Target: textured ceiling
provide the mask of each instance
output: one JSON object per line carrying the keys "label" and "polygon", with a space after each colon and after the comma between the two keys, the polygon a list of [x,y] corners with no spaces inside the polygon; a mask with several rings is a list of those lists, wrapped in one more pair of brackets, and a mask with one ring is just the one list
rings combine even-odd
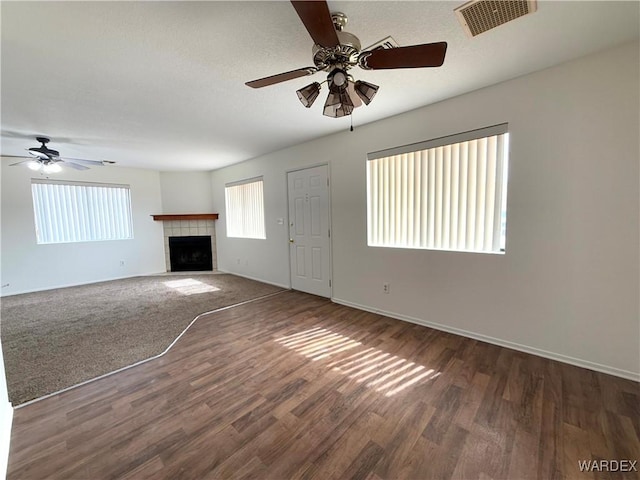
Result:
{"label": "textured ceiling", "polygon": [[[350,119],[329,119],[320,114],[327,89],[310,109],[303,108],[294,91],[314,80],[324,81],[324,73],[256,90],[246,87],[243,82],[311,65],[311,40],[289,2],[2,2],[1,7],[1,97],[2,155],[23,155],[37,133],[52,137],[51,147],[60,151],[63,156],[116,161],[119,165],[164,170],[210,170],[348,128]],[[361,125],[547,67],[639,37],[639,2],[540,1],[537,12],[471,39],[462,30],[452,10],[465,2],[329,2],[330,10],[346,12],[350,21],[345,29],[359,37],[364,47],[390,35],[401,45],[448,41],[447,57],[442,68],[375,71],[353,70],[354,77],[380,85],[380,90],[371,105],[356,109],[353,116],[354,125]]]}

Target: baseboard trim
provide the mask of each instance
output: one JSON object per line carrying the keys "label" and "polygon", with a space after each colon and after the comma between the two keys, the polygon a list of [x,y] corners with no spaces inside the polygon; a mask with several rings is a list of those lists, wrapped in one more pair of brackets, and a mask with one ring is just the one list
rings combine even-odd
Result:
{"label": "baseboard trim", "polygon": [[13,415],[13,409],[11,403],[5,401],[0,410],[0,436],[1,434],[0,443],[0,478],[5,478],[7,471],[12,427]]}
{"label": "baseboard trim", "polygon": [[640,373],[630,371],[577,358],[497,338],[417,318],[393,312],[377,309],[334,297],[331,300],[335,303],[400,320],[473,339],[550,359],[623,378],[635,381],[640,381]]}
{"label": "baseboard trim", "polygon": [[277,283],[259,278],[241,274],[234,272],[229,271],[220,269],[217,271],[223,273],[233,275],[251,280],[257,281],[263,283],[290,290],[292,286]]}
{"label": "baseboard trim", "polygon": [[146,273],[142,272],[129,275],[99,279],[84,282],[64,284],[40,288],[23,290],[6,294],[0,294],[0,297],[6,297],[16,295],[52,290],[71,287],[88,285],[92,284],[125,279],[143,276],[151,276],[160,274],[166,272],[156,272]]}

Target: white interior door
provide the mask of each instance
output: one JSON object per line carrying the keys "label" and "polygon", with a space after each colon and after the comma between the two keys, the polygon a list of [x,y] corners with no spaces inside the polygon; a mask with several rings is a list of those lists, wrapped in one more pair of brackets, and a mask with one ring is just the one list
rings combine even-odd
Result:
{"label": "white interior door", "polygon": [[331,278],[329,205],[328,166],[324,165],[288,173],[289,226],[290,258],[292,289],[327,297],[331,297]]}

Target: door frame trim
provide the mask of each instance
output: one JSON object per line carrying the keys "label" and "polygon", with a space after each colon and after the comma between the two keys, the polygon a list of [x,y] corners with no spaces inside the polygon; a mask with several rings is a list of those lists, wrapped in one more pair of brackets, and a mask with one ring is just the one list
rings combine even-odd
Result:
{"label": "door frame trim", "polygon": [[[327,191],[328,193],[328,219],[329,229],[331,233],[329,240],[329,273],[328,277],[330,282],[329,291],[329,299],[333,299],[333,249],[333,240],[332,211],[332,199],[331,190],[332,186],[331,173],[331,167],[329,162],[323,162],[304,166],[292,168],[285,170],[284,181],[285,183],[287,212],[286,219],[287,234],[286,239],[290,238],[290,230],[289,192],[288,179],[289,173],[310,169],[323,166],[327,166],[327,178],[329,183]],[[292,269],[290,245],[288,243],[288,261],[289,283],[291,290],[293,286],[291,269]]]}

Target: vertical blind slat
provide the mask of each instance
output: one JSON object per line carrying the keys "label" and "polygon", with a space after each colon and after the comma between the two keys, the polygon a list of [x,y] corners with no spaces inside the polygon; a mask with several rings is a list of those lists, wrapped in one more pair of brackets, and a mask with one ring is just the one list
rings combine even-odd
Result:
{"label": "vertical blind slat", "polygon": [[436,182],[435,173],[436,169],[435,160],[436,153],[433,148],[428,151],[428,163],[429,167],[428,174],[429,182],[428,215],[428,223],[427,232],[428,230],[427,248],[435,248],[435,243],[434,239],[435,235],[435,209],[436,187],[435,189]]}
{"label": "vertical blind slat", "polygon": [[475,237],[476,215],[476,201],[477,179],[477,140],[472,140],[469,145],[468,156],[469,154],[468,161],[469,166],[468,171],[468,180],[467,185],[468,189],[467,202],[467,222],[465,248],[471,250],[475,249]]}
{"label": "vertical blind slat", "polygon": [[399,162],[389,162],[391,173],[392,171],[390,186],[390,201],[392,205],[391,210],[392,217],[394,220],[391,225],[391,232],[390,230],[391,241],[397,244],[399,236],[399,200],[398,196],[399,192],[399,188],[398,184],[399,180]]}
{"label": "vertical blind slat", "polygon": [[443,148],[439,146],[436,150],[435,163],[435,186],[436,190],[435,201],[435,248],[442,248],[442,235],[443,201]]}
{"label": "vertical blind slat", "polygon": [[412,156],[414,164],[415,173],[414,174],[414,185],[413,189],[414,195],[414,217],[417,221],[414,227],[414,232],[412,240],[412,246],[420,246],[420,236],[422,228],[420,223],[422,218],[421,211],[421,162],[419,153],[414,153]]}
{"label": "vertical blind slat", "polygon": [[384,185],[383,189],[384,195],[384,244],[387,244],[391,242],[390,231],[390,212],[391,208],[390,197],[390,179],[389,160],[382,160],[384,172]]}
{"label": "vertical blind slat", "polygon": [[422,194],[420,207],[421,213],[421,217],[420,221],[421,225],[420,247],[428,244],[428,199],[430,190],[428,184],[429,180],[428,173],[428,156],[427,152],[422,151],[419,152],[420,160]]}
{"label": "vertical blind slat", "polygon": [[414,189],[413,191],[414,183],[413,174],[414,170],[412,154],[406,154],[406,162],[404,178],[405,178],[406,201],[405,206],[405,214],[402,222],[405,224],[405,244],[409,246],[413,246],[413,235],[414,213],[414,208],[413,210],[414,203],[413,199],[414,195]]}
{"label": "vertical blind slat", "polygon": [[502,188],[503,186],[504,171],[503,160],[503,153],[505,146],[505,139],[503,135],[497,136],[496,155],[496,172],[495,176],[496,180],[496,193],[494,205],[494,211],[493,240],[492,249],[495,251],[499,251],[504,247],[501,243],[502,215],[502,211],[506,204],[507,203],[502,201],[504,193]]}
{"label": "vertical blind slat", "polygon": [[54,189],[53,185],[49,185],[49,193],[53,201],[49,205],[49,211],[51,212],[51,216],[52,220],[51,224],[53,232],[54,241],[59,242],[64,242],[62,231],[64,227],[62,221],[62,217],[60,212],[61,208],[60,195],[60,191],[55,189]]}
{"label": "vertical blind slat", "polygon": [[458,219],[458,244],[457,248],[461,250],[466,249],[467,214],[468,188],[468,142],[465,142],[460,145],[460,164],[459,175],[460,193]]}
{"label": "vertical blind slat", "polygon": [[487,159],[486,152],[486,139],[479,139],[477,142],[477,155],[476,196],[476,231],[474,236],[475,240],[475,250],[481,251],[483,246],[484,238],[485,193],[486,185],[486,163]]}
{"label": "vertical blind slat", "polygon": [[497,147],[496,136],[488,137],[487,150],[487,165],[486,184],[485,207],[484,238],[484,250],[493,249],[494,218],[494,214],[496,187],[496,149]]}
{"label": "vertical blind slat", "polygon": [[460,144],[456,144],[452,145],[451,158],[451,202],[450,207],[451,211],[450,226],[449,230],[450,232],[450,249],[456,249],[458,244],[458,227],[459,197],[459,160],[460,156],[459,151]]}
{"label": "vertical blind slat", "polygon": [[386,195],[385,190],[386,186],[384,172],[384,162],[380,161],[376,163],[377,187],[377,214],[378,218],[376,219],[377,223],[377,236],[375,240],[375,243],[384,242],[386,237],[385,227],[386,225],[384,219]]}
{"label": "vertical blind slat", "polygon": [[450,241],[450,230],[451,208],[451,145],[443,146],[443,198],[442,237],[442,248],[451,248]]}

